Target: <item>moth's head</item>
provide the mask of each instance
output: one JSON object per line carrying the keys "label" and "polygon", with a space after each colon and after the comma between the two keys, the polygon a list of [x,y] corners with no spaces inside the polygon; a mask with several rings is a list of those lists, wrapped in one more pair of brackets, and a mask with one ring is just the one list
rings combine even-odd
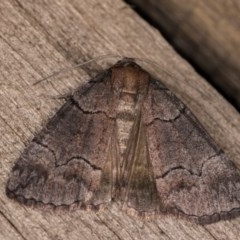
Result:
{"label": "moth's head", "polygon": [[146,92],[149,83],[150,75],[136,63],[135,63],[134,59],[130,58],[125,58],[115,64],[110,70],[111,70],[113,87],[115,89],[120,89],[122,93],[123,92],[131,94],[137,94],[142,92]]}
{"label": "moth's head", "polygon": [[132,58],[124,57],[124,58],[120,60],[115,64],[114,65],[113,67],[122,66],[122,67],[125,66],[136,66],[141,67],[137,64],[136,63],[134,58]]}

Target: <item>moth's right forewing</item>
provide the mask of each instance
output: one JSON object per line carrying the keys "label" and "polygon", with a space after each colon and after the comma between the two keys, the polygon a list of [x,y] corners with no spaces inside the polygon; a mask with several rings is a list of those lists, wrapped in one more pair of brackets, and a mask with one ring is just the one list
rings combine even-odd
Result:
{"label": "moth's right forewing", "polygon": [[149,88],[149,95],[145,103],[144,117],[147,130],[147,141],[149,148],[150,159],[152,164],[158,192],[163,207],[162,211],[181,215],[202,224],[206,224],[223,219],[228,219],[240,214],[240,177],[238,171],[217,146],[213,140],[189,110],[171,93],[167,90],[159,88],[153,80]]}

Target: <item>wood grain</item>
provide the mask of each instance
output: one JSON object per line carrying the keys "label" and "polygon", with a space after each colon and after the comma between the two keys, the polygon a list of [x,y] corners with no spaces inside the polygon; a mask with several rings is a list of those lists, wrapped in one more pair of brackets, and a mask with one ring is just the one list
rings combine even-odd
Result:
{"label": "wood grain", "polygon": [[240,63],[239,59],[240,51],[240,31],[239,27],[240,21],[240,17],[239,13],[240,5],[238,0],[224,1],[220,0],[214,1],[201,0],[203,1],[190,0],[178,1],[172,0],[168,1],[162,0],[151,0],[147,1],[141,0],[127,0],[136,5],[148,18],[152,20],[167,37],[173,46],[195,65],[211,82],[233,102],[238,109],[240,109],[240,83],[239,79],[240,71]]}
{"label": "wood grain", "polygon": [[14,162],[33,137],[54,114],[64,101],[60,99],[52,99],[51,96],[57,96],[68,93],[79,85],[87,82],[96,69],[82,68],[60,79],[33,85],[39,79],[59,70],[104,54],[112,53],[130,57],[146,58],[155,61],[159,66],[152,65],[153,71],[160,70],[160,78],[173,92],[185,102],[218,143],[228,154],[237,166],[240,167],[240,115],[182,59],[178,56],[157,31],[153,29],[133,12],[126,4],[119,0],[104,0],[100,2],[96,0],[81,1],[75,0],[68,1],[32,0],[1,0],[0,5],[0,97],[0,131],[1,135],[0,148],[0,215],[1,219],[0,230],[0,239],[79,239],[239,239],[240,219],[213,224],[206,227],[202,227],[171,216],[164,216],[154,221],[146,222],[130,218],[115,206],[97,214],[79,210],[63,214],[48,212],[43,212],[20,205],[8,199],[5,194],[5,185]]}

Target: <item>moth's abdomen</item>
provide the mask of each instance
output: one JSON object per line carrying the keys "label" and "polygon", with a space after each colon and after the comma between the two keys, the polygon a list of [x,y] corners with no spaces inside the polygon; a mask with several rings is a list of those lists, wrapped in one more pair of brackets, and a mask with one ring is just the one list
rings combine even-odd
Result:
{"label": "moth's abdomen", "polygon": [[117,121],[116,119],[117,126],[117,130],[118,128],[117,134],[120,152],[122,156],[123,156],[126,150],[130,135],[136,116],[136,111],[135,94],[128,93],[126,92],[122,92],[121,94],[121,98],[120,98],[117,110]]}
{"label": "moth's abdomen", "polygon": [[125,154],[134,123],[135,123],[136,119],[141,108],[142,100],[141,102],[142,97],[146,94],[148,87],[149,79],[149,75],[142,70],[142,69],[135,65],[130,64],[129,66],[126,66],[112,69],[112,77],[113,85],[116,91],[119,92],[119,98],[116,111],[117,115],[116,123],[117,127],[117,135],[121,157]]}

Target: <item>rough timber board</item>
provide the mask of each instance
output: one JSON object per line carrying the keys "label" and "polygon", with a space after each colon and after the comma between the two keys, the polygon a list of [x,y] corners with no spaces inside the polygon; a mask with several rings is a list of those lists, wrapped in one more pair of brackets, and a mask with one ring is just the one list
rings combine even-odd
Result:
{"label": "rough timber board", "polygon": [[240,83],[239,79],[240,69],[240,63],[239,59],[240,49],[240,33],[239,29],[240,17],[239,12],[240,2],[237,0],[226,1],[218,0],[212,1],[204,0],[200,1],[192,0],[184,0],[180,1],[172,0],[151,0],[147,1],[143,0],[125,0],[133,4],[150,19],[154,21],[155,26],[158,26],[167,36],[172,45],[178,49],[181,53],[195,64],[201,72],[206,74],[211,82],[215,84],[232,102],[240,110]]}
{"label": "rough timber board", "polygon": [[0,231],[0,239],[147,239],[238,239],[240,224],[240,218],[227,222],[221,222],[205,227],[198,226],[183,220],[177,220],[171,216],[162,218],[151,222],[143,222],[129,217],[114,206],[106,211],[96,214],[91,212],[77,211],[61,215],[49,212],[43,212],[22,206],[8,199],[5,194],[5,184],[9,173],[17,157],[32,138],[64,102],[60,100],[52,99],[48,96],[58,96],[66,93],[84,83],[90,78],[91,72],[80,70],[76,73],[75,78],[69,78],[65,81],[59,81],[32,86],[36,80],[62,68],[91,59],[100,55],[112,53],[128,56],[148,58],[155,61],[176,78],[166,77],[161,80],[185,102],[203,124],[218,143],[231,157],[236,164],[240,167],[240,118],[237,112],[202,79],[197,75],[191,67],[178,56],[160,35],[142,20],[126,5],[122,1],[106,0],[100,2],[96,0],[82,1],[72,0],[50,1],[28,1],[2,0],[0,4],[1,13],[0,18],[0,93],[1,97],[0,110],[0,131],[1,135],[0,148],[0,187],[0,214],[1,218]]}

